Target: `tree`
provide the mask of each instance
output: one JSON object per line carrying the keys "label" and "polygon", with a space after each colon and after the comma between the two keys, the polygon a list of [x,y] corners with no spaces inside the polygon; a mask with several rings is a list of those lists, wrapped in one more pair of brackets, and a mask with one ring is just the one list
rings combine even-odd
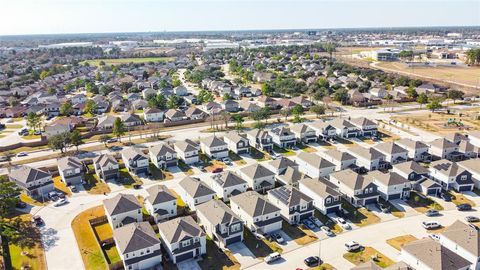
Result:
{"label": "tree", "polygon": [[323,105],[314,105],[310,107],[310,111],[314,113],[315,113],[317,118],[318,118],[320,114],[321,115],[325,114],[326,111],[326,107]]}
{"label": "tree", "polygon": [[15,211],[15,207],[19,200],[20,190],[18,186],[13,182],[8,180],[8,178],[0,175],[0,217],[3,221],[3,218],[11,216]]}
{"label": "tree", "polygon": [[273,92],[274,94],[274,89],[271,85],[267,83],[263,83],[261,86],[261,90],[262,94],[266,96],[271,96]]}
{"label": "tree", "polygon": [[89,99],[85,102],[84,112],[88,114],[93,115],[96,113],[97,106],[95,102],[93,100]]}
{"label": "tree", "polygon": [[420,108],[421,108],[423,104],[427,104],[428,102],[428,96],[424,93],[422,93],[417,97],[416,102],[420,104]]}
{"label": "tree", "polygon": [[232,117],[235,123],[235,128],[237,131],[241,131],[243,128],[243,124],[244,120],[242,115],[238,114],[234,115]]}
{"label": "tree", "polygon": [[450,99],[452,99],[454,104],[455,104],[456,100],[461,99],[463,98],[464,94],[464,92],[457,90],[452,89],[448,91],[447,96]]}
{"label": "tree", "polygon": [[301,115],[302,115],[304,111],[303,107],[299,104],[296,104],[292,109],[292,113],[294,116],[294,122],[298,123],[301,122]]}
{"label": "tree", "polygon": [[36,130],[36,129],[39,125],[41,121],[41,117],[36,114],[32,112],[31,112],[27,114],[27,116],[26,123],[29,128],[34,130],[35,132]]}
{"label": "tree", "polygon": [[9,166],[12,166],[12,163],[11,162],[13,157],[15,157],[15,153],[11,151],[6,151],[2,153],[2,155],[9,164]]}
{"label": "tree", "polygon": [[228,123],[231,119],[232,118],[230,114],[226,111],[222,111],[221,113],[220,111],[220,116],[223,121],[224,121],[225,127],[227,130],[228,128]]}
{"label": "tree", "polygon": [[172,86],[175,87],[181,86],[182,84],[179,78],[178,77],[174,77],[172,80]]}
{"label": "tree", "polygon": [[284,108],[280,110],[280,114],[285,117],[285,122],[286,122],[289,115],[291,114],[291,110],[288,108]]}
{"label": "tree", "polygon": [[171,95],[168,99],[166,104],[169,110],[170,109],[177,109],[179,107],[181,100],[179,96],[175,95]]}
{"label": "tree", "polygon": [[73,106],[71,102],[71,101],[68,100],[60,106],[60,114],[64,116],[68,116],[72,114],[73,112]]}
{"label": "tree", "polygon": [[232,97],[229,93],[225,93],[222,98],[223,101],[226,101],[232,99]]}
{"label": "tree", "polygon": [[78,147],[84,143],[81,136],[80,132],[78,130],[74,130],[71,134],[70,132],[70,143],[76,147],[76,151],[78,152]]}
{"label": "tree", "polygon": [[442,99],[434,97],[436,98],[431,98],[430,102],[431,103],[427,104],[427,109],[432,110],[430,111],[434,112],[439,109],[442,108],[441,101],[441,100]]}
{"label": "tree", "polygon": [[107,146],[108,141],[111,139],[111,136],[106,134],[102,135],[101,135],[99,139],[101,143],[102,142],[103,143],[106,148]]}
{"label": "tree", "polygon": [[263,127],[263,123],[262,125],[261,120],[263,119],[263,115],[262,110],[255,110],[257,111],[252,111],[250,114],[250,118],[257,122],[255,122],[255,124],[256,127],[259,128]]}
{"label": "tree", "polygon": [[123,121],[118,117],[117,117],[114,122],[113,127],[112,134],[117,137],[118,140],[121,141],[121,135],[122,137],[125,133],[125,129]]}
{"label": "tree", "polygon": [[60,150],[62,154],[64,153],[70,142],[70,133],[66,132],[65,133],[53,135],[48,138],[48,144],[51,149],[55,151],[56,150]]}
{"label": "tree", "polygon": [[348,101],[348,91],[344,88],[338,88],[333,95],[333,100],[336,101],[343,103],[341,104],[346,104]]}
{"label": "tree", "polygon": [[405,91],[407,94],[409,98],[414,98],[414,99],[418,97],[418,93],[416,91],[415,87],[411,86],[409,86]]}
{"label": "tree", "polygon": [[43,80],[47,77],[51,75],[50,74],[49,71],[45,70],[43,70],[40,74],[40,79]]}
{"label": "tree", "polygon": [[466,52],[466,63],[470,65],[480,65],[480,48],[475,48],[477,49],[471,49]]}

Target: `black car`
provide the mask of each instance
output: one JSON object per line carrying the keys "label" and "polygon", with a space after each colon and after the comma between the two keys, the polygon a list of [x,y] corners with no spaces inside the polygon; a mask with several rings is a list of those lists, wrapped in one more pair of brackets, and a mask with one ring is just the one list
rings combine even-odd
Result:
{"label": "black car", "polygon": [[440,194],[440,199],[441,197],[444,201],[448,202],[451,202],[452,200],[452,196],[450,194],[443,192],[441,193]]}
{"label": "black car", "polygon": [[304,261],[304,262],[308,267],[317,266],[321,264],[322,263],[319,257],[317,256],[311,256],[307,258]]}
{"label": "black car", "polygon": [[26,203],[22,201],[18,201],[15,206],[16,208],[23,209],[27,207],[27,204]]}
{"label": "black car", "polygon": [[457,205],[457,210],[462,211],[470,211],[472,208],[473,207],[469,204],[465,204],[467,203],[463,204]]}
{"label": "black car", "polygon": [[389,213],[390,211],[390,206],[387,204],[382,202],[378,202],[377,205],[378,209],[382,212],[385,213]]}
{"label": "black car", "polygon": [[469,216],[465,217],[465,220],[470,223],[471,222],[480,222],[480,218],[475,216]]}
{"label": "black car", "polygon": [[35,225],[35,226],[39,227],[44,225],[44,221],[43,220],[40,216],[37,215],[32,217],[32,221]]}

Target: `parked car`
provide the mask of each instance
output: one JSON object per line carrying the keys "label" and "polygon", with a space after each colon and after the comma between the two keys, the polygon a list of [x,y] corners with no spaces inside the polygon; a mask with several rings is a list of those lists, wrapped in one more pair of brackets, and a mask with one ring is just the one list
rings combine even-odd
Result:
{"label": "parked car", "polygon": [[378,202],[377,205],[378,209],[382,212],[385,213],[389,213],[390,211],[390,206],[387,204],[382,202]]}
{"label": "parked car", "polygon": [[422,221],[422,226],[426,229],[428,230],[437,229],[441,227],[441,224],[439,222],[435,221],[424,221],[423,223]]}
{"label": "parked car", "polygon": [[272,151],[272,153],[270,155],[273,160],[275,160],[282,157],[283,156],[277,153]]}
{"label": "parked car", "polygon": [[468,211],[472,210],[472,208],[470,204],[468,204],[464,203],[464,204],[457,205],[457,210],[460,211]]}
{"label": "parked car", "polygon": [[440,240],[440,236],[437,234],[429,234],[429,237],[434,240],[439,241]]}
{"label": "parked car", "polygon": [[257,232],[253,233],[253,234],[257,240],[260,240],[265,239],[265,236],[259,233],[255,233]]}
{"label": "parked car", "polygon": [[222,160],[226,165],[231,166],[232,164],[232,160],[230,158],[226,157],[227,158],[223,158]]}
{"label": "parked car", "polygon": [[18,201],[15,206],[16,208],[23,209],[27,207],[27,204],[26,203],[22,201]]}
{"label": "parked car", "polygon": [[358,243],[354,241],[350,241],[350,242],[345,243],[345,247],[348,252],[353,252],[359,250],[361,247],[362,246]]}
{"label": "parked car", "polygon": [[119,146],[118,146],[114,146],[109,149],[112,151],[116,151],[114,152],[121,151],[123,148]]}
{"label": "parked car", "polygon": [[468,216],[464,218],[466,219],[465,220],[468,222],[480,222],[480,218],[475,216]]}
{"label": "parked car", "polygon": [[323,232],[328,236],[333,236],[334,234],[329,227],[325,226],[321,226],[320,228],[322,231]]}
{"label": "parked car", "polygon": [[282,237],[280,233],[276,233],[272,236],[275,236],[273,237],[277,243],[281,244],[285,243],[285,241],[283,237]]}
{"label": "parked car", "polygon": [[212,173],[219,173],[223,171],[223,168],[222,167],[219,167],[215,168],[213,171],[212,169]]}
{"label": "parked car", "polygon": [[28,156],[28,153],[26,152],[20,152],[15,156],[20,157]]}
{"label": "parked car", "polygon": [[59,198],[59,196],[57,192],[56,191],[52,191],[48,193],[48,198],[53,201],[57,201]]}
{"label": "parked car", "polygon": [[351,228],[350,224],[348,224],[344,218],[339,217],[337,220],[337,221],[341,226],[344,229],[350,230]]}
{"label": "parked car", "polygon": [[268,255],[267,256],[266,258],[265,256],[265,262],[268,264],[273,262],[281,258],[281,255],[277,252],[273,252],[275,253],[272,253]]}
{"label": "parked car", "polygon": [[41,131],[36,131],[32,134],[39,136],[37,135],[40,135],[43,133]]}
{"label": "parked car", "polygon": [[310,220],[308,219],[304,219],[303,222],[304,225],[308,228],[312,230],[314,230],[316,227],[314,223]]}
{"label": "parked car", "polygon": [[6,156],[0,156],[0,162],[3,162],[8,161],[8,157]]}
{"label": "parked car", "polygon": [[323,227],[323,223],[317,218],[312,216],[311,218],[310,216],[310,219],[316,226],[320,228],[322,225]]}
{"label": "parked car", "polygon": [[478,226],[472,223],[469,223],[469,226],[477,231],[479,231],[480,229]]}
{"label": "parked car", "polygon": [[61,199],[53,205],[55,206],[53,207],[59,207],[64,205],[68,203],[68,200],[66,198],[62,198],[64,199]]}
{"label": "parked car", "polygon": [[322,263],[320,258],[317,256],[309,256],[311,257],[307,257],[304,261],[305,264],[309,267],[317,266],[321,264]]}
{"label": "parked car", "polygon": [[441,192],[440,194],[440,198],[447,202],[451,202],[452,201],[452,197],[449,193],[445,192]]}
{"label": "parked car", "polygon": [[118,142],[118,139],[114,138],[110,138],[112,139],[109,139],[105,142],[109,143],[113,143]]}
{"label": "parked car", "polygon": [[76,186],[72,185],[71,187],[70,185],[70,190],[74,193],[78,192],[78,188],[77,190]]}
{"label": "parked car", "polygon": [[425,214],[425,215],[429,217],[438,216],[440,215],[439,211],[438,211],[434,209],[430,209],[426,211]]}
{"label": "parked car", "polygon": [[43,220],[40,216],[36,215],[32,217],[32,221],[35,225],[35,226],[39,227],[43,225],[44,225],[44,221]]}

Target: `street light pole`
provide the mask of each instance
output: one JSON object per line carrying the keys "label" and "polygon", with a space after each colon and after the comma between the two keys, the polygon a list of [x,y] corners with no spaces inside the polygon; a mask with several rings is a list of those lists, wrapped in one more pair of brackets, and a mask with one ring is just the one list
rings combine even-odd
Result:
{"label": "street light pole", "polygon": [[318,255],[319,259],[317,265],[318,267],[321,263],[321,240],[319,240]]}

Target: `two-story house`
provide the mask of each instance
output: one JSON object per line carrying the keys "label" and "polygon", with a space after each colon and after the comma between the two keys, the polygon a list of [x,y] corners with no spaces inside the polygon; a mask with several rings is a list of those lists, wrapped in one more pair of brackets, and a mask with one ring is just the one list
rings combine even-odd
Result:
{"label": "two-story house", "polygon": [[246,134],[251,146],[257,149],[267,151],[271,151],[273,148],[273,144],[272,137],[267,131],[258,129],[254,129],[252,130],[247,132]]}
{"label": "two-story house", "polygon": [[443,160],[438,160],[431,163],[429,168],[430,172],[430,176],[437,182],[442,185],[443,188],[448,190],[452,188],[458,191],[473,191],[474,183],[472,179],[472,173],[460,166],[456,163],[448,160],[442,159]]}
{"label": "two-story house", "polygon": [[199,161],[199,154],[200,146],[194,142],[190,140],[186,140],[184,141],[176,141],[174,144],[174,149],[177,153],[177,157],[181,160],[186,164],[191,164],[198,163]]}
{"label": "two-story house", "polygon": [[472,181],[474,182],[475,188],[480,188],[480,165],[479,167],[480,162],[480,158],[477,158],[473,159],[468,159],[457,163],[459,166],[468,171],[472,174]]}
{"label": "two-story house", "polygon": [[296,139],[298,143],[303,143],[307,144],[316,142],[318,138],[315,130],[306,124],[302,123],[298,124],[294,124],[290,129],[293,134],[294,134]]}
{"label": "two-story house", "polygon": [[404,138],[396,141],[394,143],[405,149],[408,151],[408,158],[413,160],[416,161],[422,161],[426,162],[431,160],[431,156],[428,151],[429,151],[429,146],[426,144],[420,141],[413,140],[408,138]]}
{"label": "two-story house", "polygon": [[117,161],[113,156],[106,154],[100,154],[100,155],[96,157],[93,159],[93,163],[95,170],[97,176],[105,181],[110,180],[115,180],[119,178],[119,165]]}
{"label": "two-story house", "polygon": [[179,182],[179,194],[182,199],[187,205],[191,210],[195,211],[196,207],[195,206],[204,202],[214,199],[216,194],[214,190],[213,190],[202,181],[188,176],[184,178]]}
{"label": "two-story house", "polygon": [[298,169],[299,165],[294,161],[286,157],[283,156],[277,159],[273,160],[272,160],[264,164],[261,165],[263,165],[268,169],[278,175],[283,174],[286,170],[287,168],[291,167],[297,169]]}
{"label": "two-story house", "polygon": [[439,243],[443,246],[447,248],[459,256],[469,261],[472,265],[471,269],[475,269],[476,270],[480,269],[480,251],[479,247],[480,237],[478,230],[463,222],[458,220],[446,228],[445,232],[440,233],[440,238]]}
{"label": "two-story house", "polygon": [[162,122],[164,118],[164,112],[161,110],[157,108],[147,108],[149,109],[145,109],[143,113],[144,119],[147,122]]}
{"label": "two-story house", "polygon": [[284,127],[279,127],[271,129],[269,133],[271,134],[273,143],[277,146],[281,148],[289,148],[293,147],[296,143],[296,138],[294,133],[289,130],[291,129]]}
{"label": "two-story house", "polygon": [[114,229],[113,234],[113,238],[120,257],[123,261],[124,269],[139,270],[150,269],[162,263],[161,243],[150,224],[147,222],[141,222],[139,223],[133,223]]}
{"label": "two-story house", "polygon": [[312,203],[314,207],[324,214],[333,213],[339,212],[342,208],[341,203],[341,194],[338,190],[338,187],[333,183],[323,178],[312,178],[308,179],[304,179],[299,181],[299,191],[313,199]]}
{"label": "two-story house", "polygon": [[240,175],[243,179],[247,181],[248,185],[255,191],[264,192],[275,187],[275,173],[271,171],[261,164],[257,163],[253,164],[240,169]]}
{"label": "two-story house", "polygon": [[360,136],[371,137],[377,136],[377,134],[378,124],[371,120],[365,117],[357,117],[359,118],[354,118],[348,121],[359,129],[359,134]]}
{"label": "two-story house", "polygon": [[408,157],[408,151],[405,149],[397,145],[396,143],[392,142],[383,142],[385,143],[380,143],[374,146],[373,147],[385,156],[385,160],[391,164],[395,164],[407,161]]}
{"label": "two-story house", "polygon": [[328,161],[334,164],[335,166],[335,171],[343,170],[348,168],[355,169],[356,165],[356,158],[352,155],[347,152],[343,152],[336,149],[333,149],[322,152],[320,152],[319,155]]}
{"label": "two-story house", "polygon": [[349,121],[345,119],[339,118],[337,118],[333,120],[328,123],[335,128],[336,132],[336,136],[340,137],[341,138],[348,138],[357,137],[361,133],[360,129]]}
{"label": "two-story house", "polygon": [[228,202],[231,196],[235,196],[244,192],[248,189],[248,185],[247,181],[243,180],[239,175],[234,172],[230,171],[224,171],[220,173],[212,175],[212,181],[211,188],[216,192],[217,196],[223,200],[223,201]]}
{"label": "two-story house", "polygon": [[81,184],[84,179],[84,173],[85,169],[84,165],[78,158],[74,157],[64,157],[57,160],[57,164],[59,173],[63,182],[68,186]]}
{"label": "two-story house", "polygon": [[229,150],[236,154],[242,154],[249,153],[250,151],[250,143],[245,134],[241,134],[237,132],[227,132],[224,136],[223,140],[227,143],[228,147]]}
{"label": "two-story house", "polygon": [[159,223],[158,227],[161,241],[172,263],[176,264],[180,262],[198,257],[206,253],[206,235],[198,223],[190,216],[186,216]]}
{"label": "two-story house", "polygon": [[297,162],[299,166],[299,170],[306,174],[312,178],[321,177],[326,177],[331,173],[335,171],[335,164],[325,159],[314,153],[301,152],[297,156],[296,162]]}
{"label": "two-story house", "polygon": [[377,202],[379,198],[379,194],[376,186],[372,178],[365,177],[349,169],[341,171],[330,174],[330,181],[334,183],[339,189],[340,193],[346,196],[349,202],[356,206],[365,206],[365,205]]}
{"label": "two-story house", "polygon": [[461,159],[464,156],[458,151],[460,147],[456,144],[444,138],[438,138],[429,143],[430,148],[429,149],[429,153],[438,158],[443,159],[453,160],[453,161]]}
{"label": "two-story house", "polygon": [[150,159],[155,166],[160,169],[164,169],[171,166],[177,166],[178,163],[177,158],[177,154],[174,149],[173,149],[168,145],[164,143],[160,143],[149,148],[149,153]]}
{"label": "two-story house", "polygon": [[381,197],[385,200],[404,199],[408,198],[412,189],[412,182],[411,182],[398,174],[394,172],[389,172],[385,173],[378,171],[372,171],[363,177],[368,178],[368,181],[373,180],[373,183],[377,186],[377,190]]}
{"label": "two-story house", "polygon": [[414,182],[428,177],[429,176],[429,172],[428,168],[427,168],[412,160],[413,161],[409,161],[393,165],[392,172],[394,172],[398,174],[405,179],[409,180],[410,181],[414,181]]}
{"label": "two-story house", "polygon": [[280,209],[269,202],[261,195],[254,191],[247,191],[247,192],[231,197],[230,207],[233,211],[244,223],[244,224],[250,231],[262,234],[268,234],[272,232],[280,230],[282,227],[282,218],[280,213]]}
{"label": "two-story house", "polygon": [[35,198],[42,197],[55,189],[54,186],[51,174],[42,170],[38,169],[25,165],[18,165],[11,168],[8,175],[9,180],[13,182],[28,195]]}
{"label": "two-story house", "polygon": [[386,169],[389,164],[385,160],[385,156],[380,152],[374,148],[366,148],[359,146],[355,147],[351,147],[346,150],[349,154],[353,155],[356,159],[356,165],[361,168],[363,167],[367,170],[371,170]]}
{"label": "two-story house", "polygon": [[284,185],[290,186],[298,188],[298,185],[299,181],[304,180],[302,179],[310,178],[309,176],[299,171],[297,167],[287,167],[287,169],[276,177],[277,180],[279,184]]}
{"label": "two-story house", "polygon": [[216,136],[211,136],[203,138],[200,141],[200,147],[203,153],[212,159],[221,159],[227,157],[228,157],[228,145],[221,139]]}
{"label": "two-story house", "polygon": [[147,174],[149,173],[149,159],[147,155],[143,153],[143,151],[135,147],[131,147],[124,149],[121,153],[122,159],[128,171],[138,175]]}
{"label": "two-story house", "polygon": [[148,196],[146,197],[144,202],[145,208],[149,214],[153,217],[156,223],[169,218],[177,216],[177,199],[173,193],[164,185],[154,185],[147,189]]}
{"label": "two-story house", "polygon": [[197,206],[197,214],[199,223],[204,229],[207,235],[212,239],[217,240],[224,247],[234,243],[243,241],[243,222],[223,201],[217,200],[211,200]]}
{"label": "two-story house", "polygon": [[329,140],[335,137],[337,134],[336,128],[332,126],[330,122],[320,121],[322,120],[311,123],[308,124],[310,128],[312,128],[315,132],[318,139],[319,140],[324,141]]}
{"label": "two-story house", "polygon": [[103,203],[108,221],[113,229],[118,228],[131,223],[143,221],[142,206],[134,195],[130,194],[119,194],[114,197],[104,200]]}
{"label": "two-story house", "polygon": [[291,186],[282,186],[268,191],[268,201],[280,209],[280,214],[288,223],[293,224],[297,224],[302,220],[306,218],[312,217],[314,213],[313,199],[298,190],[298,189]]}

